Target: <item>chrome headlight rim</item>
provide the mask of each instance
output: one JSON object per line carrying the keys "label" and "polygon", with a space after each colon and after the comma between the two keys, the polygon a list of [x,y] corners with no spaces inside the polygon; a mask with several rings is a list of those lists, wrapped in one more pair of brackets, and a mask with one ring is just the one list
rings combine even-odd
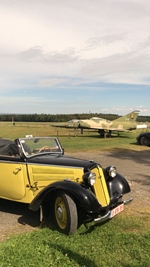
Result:
{"label": "chrome headlight rim", "polygon": [[112,165],[114,166],[111,166],[107,169],[108,173],[111,178],[115,178],[117,173],[117,169],[116,166]]}
{"label": "chrome headlight rim", "polygon": [[93,172],[87,172],[89,173],[85,173],[83,177],[84,182],[87,184],[87,183],[91,185],[89,186],[93,186],[95,184],[96,180],[96,174]]}
{"label": "chrome headlight rim", "polygon": [[96,174],[94,172],[90,172],[88,180],[91,186],[93,186],[95,184],[96,180]]}

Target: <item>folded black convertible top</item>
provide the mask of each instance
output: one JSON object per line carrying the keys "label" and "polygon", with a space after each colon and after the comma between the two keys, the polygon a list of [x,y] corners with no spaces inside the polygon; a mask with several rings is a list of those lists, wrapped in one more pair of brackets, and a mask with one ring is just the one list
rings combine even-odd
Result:
{"label": "folded black convertible top", "polygon": [[19,154],[18,148],[15,142],[12,140],[0,138],[0,155],[3,155],[14,156],[18,154]]}

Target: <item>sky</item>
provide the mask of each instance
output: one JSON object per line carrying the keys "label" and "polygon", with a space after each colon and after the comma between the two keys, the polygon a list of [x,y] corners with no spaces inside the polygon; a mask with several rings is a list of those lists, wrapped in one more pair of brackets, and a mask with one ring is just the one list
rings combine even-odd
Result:
{"label": "sky", "polygon": [[135,110],[140,110],[140,116],[150,116],[150,0],[144,0],[50,0],[0,0],[0,113],[35,114],[63,114],[86,113],[98,113],[123,115]]}

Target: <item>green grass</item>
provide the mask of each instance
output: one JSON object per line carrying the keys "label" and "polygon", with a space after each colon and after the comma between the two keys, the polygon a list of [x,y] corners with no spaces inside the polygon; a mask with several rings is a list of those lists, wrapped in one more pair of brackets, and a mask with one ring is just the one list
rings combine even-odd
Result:
{"label": "green grass", "polygon": [[76,137],[74,133],[74,129],[67,129],[51,127],[48,123],[43,124],[39,123],[23,123],[19,122],[14,125],[10,122],[0,122],[0,137],[11,139],[13,140],[18,137],[25,137],[25,135],[31,134],[34,136],[57,136],[61,142],[66,151],[71,152],[94,150],[99,150],[97,151],[112,149],[129,149],[133,150],[146,149],[150,149],[145,147],[144,148],[136,144],[136,137],[139,131],[134,131],[127,133],[120,133],[120,136],[114,135],[110,138],[100,138],[100,137],[97,131],[92,131],[88,130],[83,132],[83,136],[78,130]]}
{"label": "green grass", "polygon": [[87,229],[82,225],[73,236],[66,236],[53,229],[46,228],[29,233],[13,236],[8,240],[0,244],[0,267],[7,267],[11,266],[16,267],[27,267],[31,266],[36,267],[60,267],[77,267],[81,266],[86,267],[133,267],[149,267],[150,265],[149,245],[150,235],[150,229],[147,229],[145,222],[147,219],[146,215],[142,221],[140,218],[123,216],[119,216],[102,225],[96,225],[90,224]]}

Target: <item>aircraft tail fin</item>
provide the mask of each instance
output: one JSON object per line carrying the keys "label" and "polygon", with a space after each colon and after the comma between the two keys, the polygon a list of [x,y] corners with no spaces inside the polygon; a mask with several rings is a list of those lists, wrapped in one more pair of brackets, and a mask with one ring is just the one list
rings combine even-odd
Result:
{"label": "aircraft tail fin", "polygon": [[113,121],[120,122],[118,121],[122,122],[125,121],[131,121],[129,122],[133,121],[132,122],[136,121],[136,120],[138,116],[140,111],[138,110],[134,110],[136,111],[132,111],[132,112],[121,117]]}

